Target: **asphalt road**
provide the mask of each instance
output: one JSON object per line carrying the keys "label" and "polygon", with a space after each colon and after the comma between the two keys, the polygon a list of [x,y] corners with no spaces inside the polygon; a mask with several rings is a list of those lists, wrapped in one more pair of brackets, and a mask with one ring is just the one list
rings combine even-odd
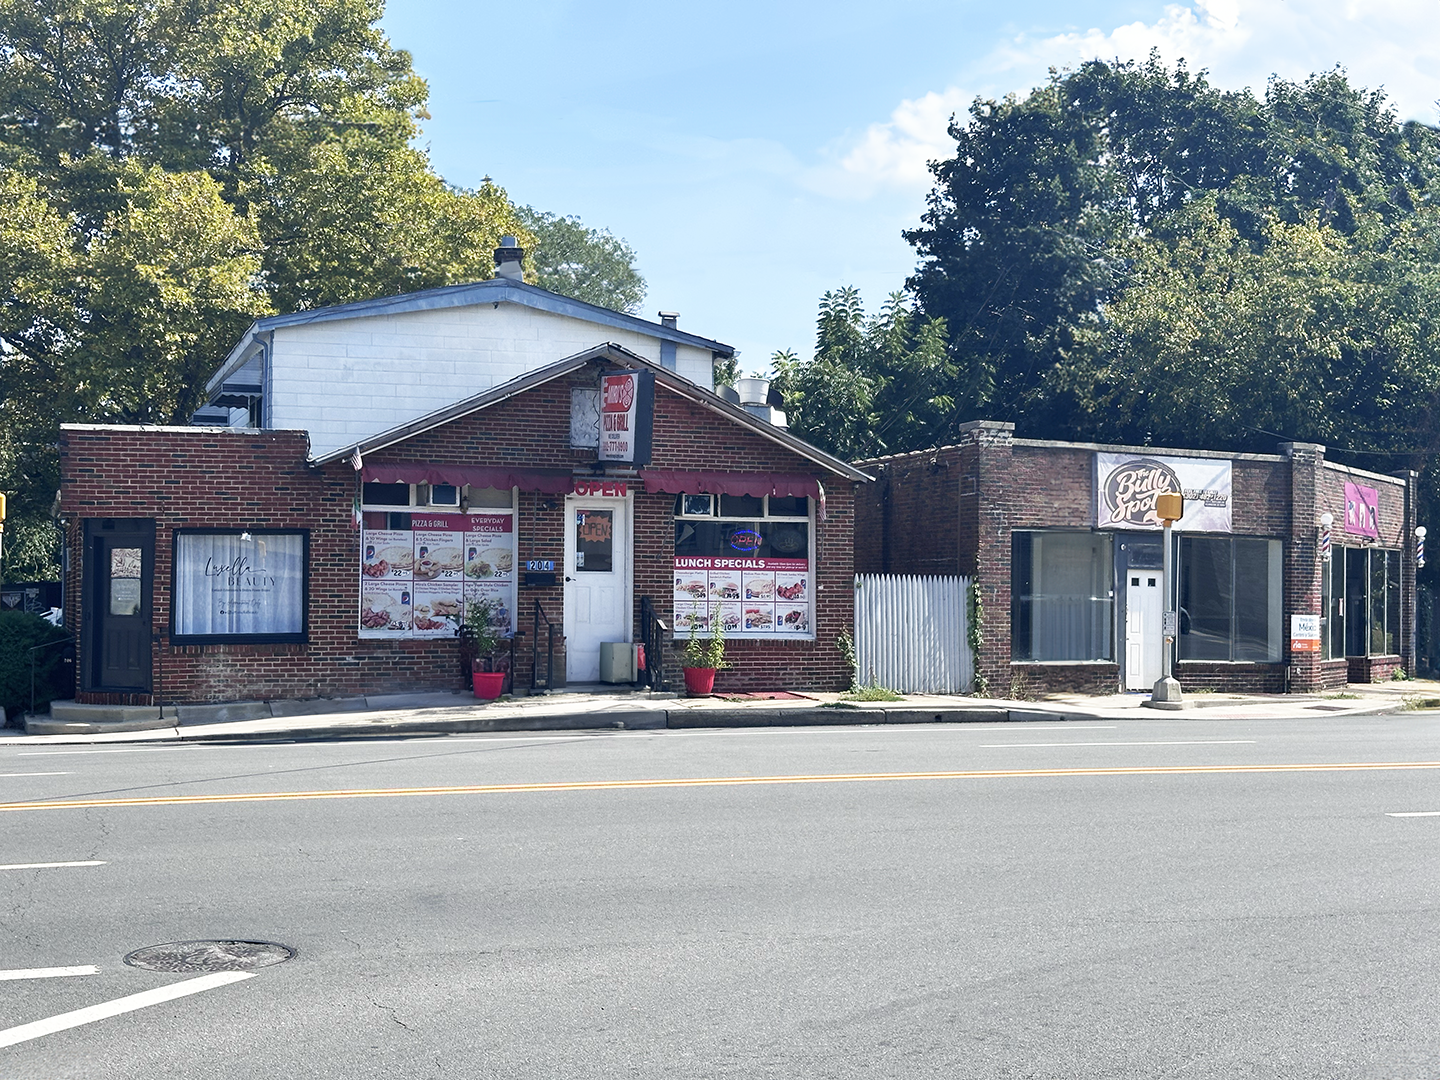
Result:
{"label": "asphalt road", "polygon": [[[1380,718],[1246,722],[1165,717],[1100,723],[510,735],[252,745],[0,748],[0,1078],[619,1077],[1427,1077],[1440,1077],[1440,716],[1416,713]],[[120,958],[140,946],[199,939],[273,941],[297,949],[295,959],[221,986],[126,966]],[[114,1015],[86,1022],[50,1019],[115,1001]]]}

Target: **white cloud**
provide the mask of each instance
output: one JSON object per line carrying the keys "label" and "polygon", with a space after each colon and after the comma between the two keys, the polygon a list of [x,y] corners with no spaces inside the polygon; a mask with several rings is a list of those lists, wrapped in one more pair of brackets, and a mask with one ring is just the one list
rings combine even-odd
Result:
{"label": "white cloud", "polygon": [[842,159],[841,167],[851,175],[873,177],[900,186],[927,186],[931,178],[927,165],[929,160],[950,156],[954,145],[948,134],[949,119],[959,113],[962,119],[971,97],[954,87],[942,92],[931,92],[918,99],[902,101],[887,122],[871,124],[862,138]]}
{"label": "white cloud", "polygon": [[[1092,58],[1144,60],[1153,49],[1170,65],[1184,58],[1191,70],[1208,69],[1212,84],[1232,90],[1247,86],[1260,95],[1272,74],[1294,81],[1341,64],[1348,72],[1353,85],[1385,90],[1401,118],[1436,122],[1440,85],[1434,73],[1440,69],[1440,43],[1435,30],[1435,0],[1195,0],[1166,5],[1154,21],[1043,34],[1023,33],[1001,42],[967,74],[966,80],[988,98],[1023,92],[1043,81],[1050,67],[1071,67]],[[952,152],[945,126],[951,114],[964,112],[974,95],[952,87],[900,103],[887,121],[871,124],[862,135],[835,154],[839,165],[811,172],[806,185],[833,195],[867,196],[879,188],[924,189],[931,180],[925,162]]]}

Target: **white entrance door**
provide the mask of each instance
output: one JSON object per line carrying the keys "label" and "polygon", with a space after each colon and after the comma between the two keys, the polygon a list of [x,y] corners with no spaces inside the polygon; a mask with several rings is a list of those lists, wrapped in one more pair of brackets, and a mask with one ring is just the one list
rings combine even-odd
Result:
{"label": "white entrance door", "polygon": [[1162,570],[1132,570],[1128,572],[1126,603],[1126,660],[1125,683],[1127,690],[1149,690],[1161,676],[1163,651],[1161,632],[1163,600]]}
{"label": "white entrance door", "polygon": [[629,498],[568,497],[566,501],[564,631],[566,638],[566,677],[568,682],[589,683],[598,681],[601,642],[628,642],[631,638],[631,543]]}

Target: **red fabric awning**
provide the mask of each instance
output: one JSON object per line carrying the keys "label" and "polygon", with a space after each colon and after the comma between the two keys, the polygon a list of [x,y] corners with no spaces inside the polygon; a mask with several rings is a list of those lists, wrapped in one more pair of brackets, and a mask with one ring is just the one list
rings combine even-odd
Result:
{"label": "red fabric awning", "polygon": [[373,464],[365,461],[362,468],[362,479],[367,482],[390,483],[468,485],[474,488],[495,488],[503,490],[515,487],[525,491],[534,491],[546,494],[565,494],[572,490],[575,478],[569,471],[444,464]]}
{"label": "red fabric awning", "polygon": [[824,488],[815,477],[805,474],[758,472],[734,472],[699,470],[641,469],[639,474],[646,486],[646,491],[680,494],[711,494],[759,496],[808,497],[817,501],[820,521],[824,519]]}

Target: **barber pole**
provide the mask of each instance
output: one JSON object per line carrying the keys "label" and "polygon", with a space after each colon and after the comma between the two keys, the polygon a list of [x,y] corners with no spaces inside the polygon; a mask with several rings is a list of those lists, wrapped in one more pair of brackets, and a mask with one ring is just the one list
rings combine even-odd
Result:
{"label": "barber pole", "polygon": [[1416,543],[1416,561],[1417,569],[1422,569],[1425,565],[1425,538],[1427,534],[1427,530],[1424,526],[1420,526],[1415,529]]}
{"label": "barber pole", "polygon": [[1321,526],[1319,534],[1319,556],[1322,561],[1327,563],[1331,560],[1332,516],[1327,513],[1321,516]]}

